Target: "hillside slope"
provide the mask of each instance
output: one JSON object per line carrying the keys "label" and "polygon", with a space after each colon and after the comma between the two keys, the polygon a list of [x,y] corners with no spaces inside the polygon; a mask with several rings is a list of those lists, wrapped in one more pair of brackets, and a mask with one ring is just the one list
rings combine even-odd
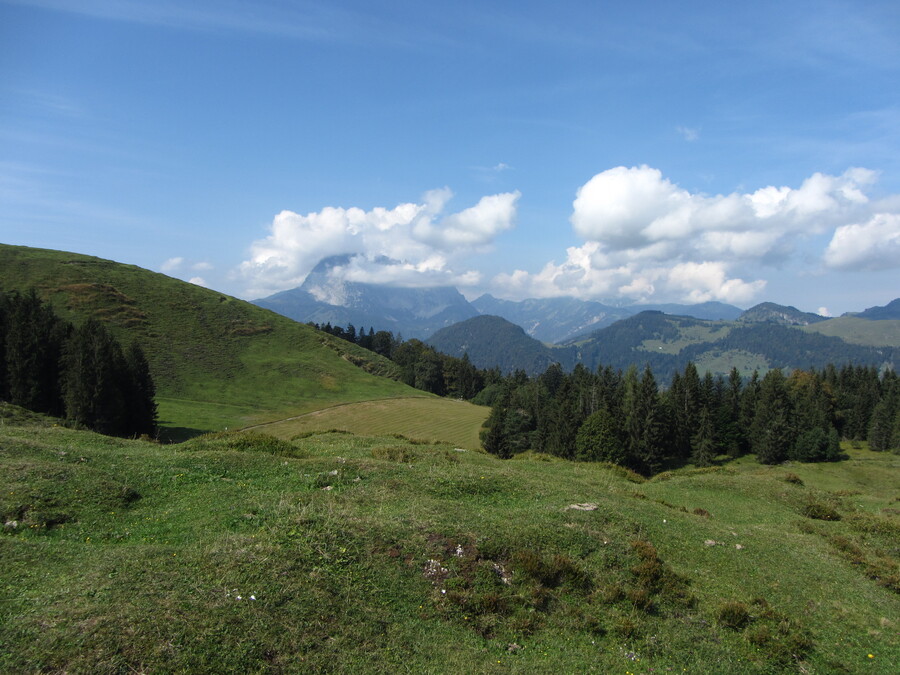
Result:
{"label": "hillside slope", "polygon": [[849,343],[854,344],[881,347],[900,347],[900,319],[886,319],[872,320],[858,316],[845,315],[802,327],[803,331],[819,333],[826,336],[837,337]]}
{"label": "hillside slope", "polygon": [[649,364],[660,382],[667,383],[675,370],[682,370],[690,360],[702,371],[725,374],[734,366],[745,376],[757,369],[763,372],[770,368],[821,368],[830,363],[841,365],[848,362],[878,366],[896,364],[899,350],[897,345],[877,346],[850,344],[838,338],[816,333],[813,326],[802,328],[768,321],[754,322],[713,322],[652,312],[644,312],[591,334],[587,339],[572,344],[578,349],[578,360],[591,370],[602,364],[624,369],[633,364]]}
{"label": "hillside slope", "polygon": [[765,466],[742,460],[723,467],[667,473],[647,482],[609,466],[528,456],[504,462],[486,454],[395,438],[321,433],[289,442],[257,434],[215,434],[177,447],[103,437],[23,419],[0,404],[0,515],[7,524],[0,535],[0,672],[511,673],[895,673],[900,658],[898,577],[897,455],[847,448],[851,459],[838,463]]}
{"label": "hillside slope", "polygon": [[885,320],[900,320],[900,297],[893,300],[884,306],[877,306],[868,308],[857,315],[859,318],[878,321]]}
{"label": "hillside slope", "polygon": [[472,363],[479,368],[488,368],[498,367],[505,373],[520,369],[531,375],[542,373],[553,363],[562,362],[565,367],[571,367],[572,350],[565,348],[551,348],[526,334],[522,328],[498,316],[482,315],[455,324],[437,332],[425,342],[446,354],[461,357],[467,352]]}
{"label": "hillside slope", "polygon": [[63,317],[77,323],[90,316],[103,320],[124,343],[137,340],[145,349],[157,387],[161,423],[177,438],[200,431],[240,426],[253,422],[276,419],[337,403],[402,395],[417,395],[416,391],[384,376],[397,376],[394,364],[370,352],[241,300],[137,267],[73,253],[0,245],[0,291],[23,290],[33,287]]}

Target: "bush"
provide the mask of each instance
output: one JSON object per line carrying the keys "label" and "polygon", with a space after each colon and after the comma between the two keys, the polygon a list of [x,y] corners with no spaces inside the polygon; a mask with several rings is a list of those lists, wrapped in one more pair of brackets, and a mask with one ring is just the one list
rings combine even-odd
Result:
{"label": "bush", "polygon": [[717,621],[722,625],[733,630],[739,630],[745,627],[751,620],[749,609],[744,603],[735,601],[728,601],[721,604],[717,611]]}
{"label": "bush", "polygon": [[812,519],[830,521],[837,521],[841,519],[841,514],[828,504],[809,498],[801,509],[802,514],[808,518]]}

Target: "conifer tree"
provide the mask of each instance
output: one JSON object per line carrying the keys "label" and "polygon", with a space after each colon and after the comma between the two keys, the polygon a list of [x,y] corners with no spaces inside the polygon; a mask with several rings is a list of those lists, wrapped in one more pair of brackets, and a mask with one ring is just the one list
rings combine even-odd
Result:
{"label": "conifer tree", "polygon": [[795,434],[792,422],[792,406],[785,379],[780,369],[773,369],[767,373],[760,384],[759,396],[751,429],[751,443],[758,460],[764,464],[774,464],[786,460],[795,442]]}
{"label": "conifer tree", "polygon": [[103,434],[114,435],[129,435],[128,415],[127,368],[120,346],[101,322],[90,319],[74,331],[66,346],[64,361],[63,395],[67,417]]}
{"label": "conifer tree", "polygon": [[10,402],[30,410],[59,416],[64,411],[60,391],[60,360],[64,341],[70,328],[68,324],[59,320],[50,308],[39,299],[35,290],[31,289],[26,295],[15,293],[8,298],[7,327],[5,338],[6,378],[6,391]]}
{"label": "conifer tree", "polygon": [[157,407],[155,401],[155,384],[152,378],[148,362],[142,349],[138,343],[133,342],[125,354],[128,383],[126,390],[127,394],[127,433],[131,435],[140,435],[155,436],[157,431]]}
{"label": "conifer tree", "polygon": [[707,408],[703,408],[700,413],[698,429],[692,440],[692,446],[693,450],[691,458],[695,466],[704,467],[711,465],[716,455],[716,445],[714,437],[714,429],[710,413]]}
{"label": "conifer tree", "polygon": [[885,451],[894,447],[893,442],[895,421],[898,413],[897,395],[894,387],[891,387],[880,400],[873,411],[867,437],[870,449],[876,451]]}
{"label": "conifer tree", "polygon": [[625,466],[627,458],[620,431],[620,425],[607,408],[603,406],[593,413],[586,419],[577,432],[575,447],[575,459],[582,461],[604,461]]}

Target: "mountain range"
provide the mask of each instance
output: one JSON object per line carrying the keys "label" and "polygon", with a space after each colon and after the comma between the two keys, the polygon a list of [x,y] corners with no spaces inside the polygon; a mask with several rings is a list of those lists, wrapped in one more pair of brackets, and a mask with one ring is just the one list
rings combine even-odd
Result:
{"label": "mountain range", "polygon": [[[541,373],[548,363],[560,363],[567,371],[580,364],[592,371],[602,365],[624,370],[633,365],[650,365],[661,382],[667,382],[675,370],[682,370],[689,360],[701,370],[725,375],[734,366],[744,375],[773,368],[823,368],[828,364],[852,363],[894,368],[900,361],[900,319],[877,320],[855,317],[828,319],[771,303],[764,303],[746,311],[735,321],[711,321],[653,311],[645,311],[559,345],[545,345],[500,317],[478,316],[440,330],[427,341],[439,351],[457,356],[467,353],[473,364],[483,368],[500,367],[505,373],[520,369],[530,374]],[[872,311],[873,316],[894,316],[893,312]]]}
{"label": "mountain range", "polygon": [[300,322],[346,326],[352,324],[356,329],[372,327],[376,330],[388,330],[405,338],[425,339],[441,329],[480,315],[498,316],[523,328],[526,334],[544,343],[561,343],[647,310],[656,310],[706,320],[736,320],[742,313],[741,308],[718,302],[707,302],[693,305],[669,304],[635,305],[619,307],[567,297],[522,300],[518,302],[499,299],[486,293],[470,303],[455,287],[407,288],[343,280],[339,272],[351,262],[351,255],[340,255],[322,259],[299,287],[252,301],[257,305],[271,310]]}
{"label": "mountain range", "polygon": [[431,288],[406,288],[346,281],[333,274],[334,270],[347,265],[351,256],[334,256],[321,260],[300,286],[252,302],[257,305],[276,312],[300,322],[345,326],[352,324],[357,329],[374,327],[375,331],[386,330],[406,338],[425,338],[440,329],[480,314],[456,288],[447,286]]}

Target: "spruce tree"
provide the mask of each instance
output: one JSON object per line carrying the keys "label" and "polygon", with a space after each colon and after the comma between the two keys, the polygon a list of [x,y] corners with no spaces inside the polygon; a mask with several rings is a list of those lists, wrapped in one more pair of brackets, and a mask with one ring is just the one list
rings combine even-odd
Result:
{"label": "spruce tree", "polygon": [[694,464],[699,467],[711,466],[716,455],[716,444],[714,436],[714,430],[711,416],[708,408],[703,408],[700,413],[698,429],[692,440],[692,452],[691,459]]}
{"label": "spruce tree", "polygon": [[129,435],[127,386],[128,378],[128,369],[120,347],[102,323],[90,318],[73,333],[66,346],[64,361],[63,392],[66,416],[98,432],[109,435]]}
{"label": "spruce tree", "polygon": [[618,422],[606,407],[602,407],[587,418],[578,430],[575,445],[575,459],[583,461],[603,461],[625,466],[627,458],[621,435],[621,429]]}
{"label": "spruce tree", "polygon": [[758,460],[764,464],[774,464],[786,460],[795,442],[795,431],[792,421],[792,406],[785,379],[780,369],[773,369],[768,372],[760,384],[759,396],[751,429],[751,443]]}
{"label": "spruce tree", "polygon": [[151,375],[149,365],[142,349],[138,343],[133,342],[125,354],[125,359],[128,383],[126,387],[127,433],[136,436],[143,435],[154,437],[157,431],[157,407],[155,401],[155,385]]}
{"label": "spruce tree", "polygon": [[15,293],[8,298],[7,325],[5,340],[6,372],[6,390],[10,402],[30,410],[59,416],[64,412],[60,390],[60,361],[64,341],[71,326],[57,318],[51,308],[40,300],[35,290],[31,289],[26,295]]}

